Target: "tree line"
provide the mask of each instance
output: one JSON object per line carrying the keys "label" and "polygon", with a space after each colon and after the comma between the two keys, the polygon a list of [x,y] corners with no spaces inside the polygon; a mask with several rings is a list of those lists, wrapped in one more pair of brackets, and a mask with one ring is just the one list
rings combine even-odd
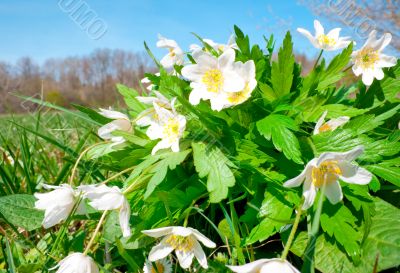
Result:
{"label": "tree line", "polygon": [[95,106],[106,106],[115,104],[120,98],[115,91],[116,82],[141,90],[140,81],[144,76],[144,72],[154,72],[154,67],[151,59],[144,53],[135,53],[118,49],[98,49],[86,56],[47,59],[40,65],[30,57],[23,57],[14,63],[0,62],[0,113],[23,112],[32,109],[32,105],[27,106],[26,102],[11,94],[14,93],[45,100],[63,106],[68,106],[72,103]]}

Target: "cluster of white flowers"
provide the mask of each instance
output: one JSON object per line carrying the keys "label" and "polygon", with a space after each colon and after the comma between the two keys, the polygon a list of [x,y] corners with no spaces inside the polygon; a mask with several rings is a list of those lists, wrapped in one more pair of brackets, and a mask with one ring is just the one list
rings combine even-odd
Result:
{"label": "cluster of white flowers", "polygon": [[[185,64],[185,53],[175,41],[159,35],[158,47],[168,49],[168,54],[163,57],[160,62],[163,67],[178,76],[174,66],[182,66],[181,76],[190,82],[191,91],[188,101],[193,105],[198,105],[201,100],[209,100],[212,109],[218,111],[241,104],[249,99],[257,85],[255,63],[251,60],[244,63],[235,61],[237,47],[235,37],[231,36],[227,44],[220,44],[208,39],[202,39],[209,47],[194,45],[189,46],[195,64]],[[115,131],[132,132],[134,124],[140,127],[147,127],[146,134],[151,140],[161,139],[153,148],[151,154],[154,155],[158,150],[170,148],[174,152],[178,152],[180,140],[183,136],[186,126],[186,118],[177,112],[175,106],[176,98],[169,99],[159,92],[147,77],[141,80],[155,96],[138,96],[137,100],[149,107],[138,115],[133,122],[126,114],[111,110],[100,109],[100,114],[112,121],[98,129],[98,135],[105,140],[117,145],[125,142],[124,137],[114,135]],[[100,211],[117,210],[119,214],[119,222],[124,237],[131,235],[129,223],[130,215],[130,205],[121,189],[104,185],[82,185],[75,189],[65,183],[59,186],[43,185],[47,189],[53,189],[47,193],[36,193],[35,208],[45,210],[43,228],[49,228],[67,219],[75,208],[75,214],[85,214],[85,199],[89,200],[89,205]],[[287,187],[295,187],[303,184],[304,210],[312,206],[318,190],[322,188],[329,201],[334,204],[343,199],[339,180],[349,183],[365,185],[371,181],[373,175],[363,168],[351,163],[363,152],[364,148],[360,146],[346,152],[326,152],[310,161],[300,175],[283,183]],[[160,242],[152,248],[143,268],[144,273],[157,272],[168,273],[172,272],[172,265],[169,256],[174,251],[180,266],[184,269],[189,268],[195,257],[203,269],[208,269],[207,257],[200,243],[209,248],[215,248],[216,244],[195,229],[181,226],[171,226],[142,231],[146,235],[156,238],[161,238]],[[397,59],[380,53],[391,41],[391,34],[386,34],[378,41],[373,30],[364,46],[352,54],[353,70],[357,76],[361,74],[364,84],[371,85],[374,78],[379,80],[383,78],[382,68],[394,66]],[[314,20],[315,35],[304,29],[297,30],[308,38],[317,49],[330,51],[347,47],[351,42],[348,37],[339,37],[340,29],[336,28],[325,34],[324,29],[318,20]],[[276,272],[296,273],[300,272],[284,259],[261,259],[242,266],[227,266],[234,272]],[[73,253],[61,261],[56,267],[60,273],[79,272],[100,272],[92,258],[83,253]],[[349,121],[349,117],[343,116],[325,122],[326,110],[316,123],[314,135],[334,130]]]}
{"label": "cluster of white flowers", "polygon": [[[397,58],[393,56],[389,56],[382,53],[382,51],[390,42],[393,36],[389,33],[385,33],[380,39],[376,39],[377,31],[372,30],[365,44],[358,50],[352,52],[352,69],[355,75],[358,76],[362,74],[362,80],[364,84],[368,86],[372,84],[375,77],[378,80],[383,79],[384,75],[382,68],[395,66],[397,62]],[[349,37],[339,37],[340,28],[336,28],[325,34],[323,27],[319,21],[315,19],[314,23],[315,33],[314,37],[309,31],[302,28],[296,30],[309,39],[313,46],[319,49],[324,50],[331,51],[343,48],[349,45],[351,42]]]}

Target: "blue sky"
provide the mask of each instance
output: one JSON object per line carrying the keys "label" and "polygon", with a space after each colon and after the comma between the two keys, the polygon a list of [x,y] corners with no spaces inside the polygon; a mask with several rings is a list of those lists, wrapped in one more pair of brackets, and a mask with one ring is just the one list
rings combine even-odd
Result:
{"label": "blue sky", "polygon": [[[295,29],[300,26],[312,30],[314,15],[305,7],[292,0],[272,1],[266,0],[204,1],[148,0],[144,1],[132,0],[85,0],[42,0],[38,1],[18,0],[2,0],[0,4],[0,60],[9,62],[13,62],[23,56],[30,56],[40,63],[47,58],[73,56],[87,54],[97,48],[118,48],[134,51],[143,51],[143,41],[146,41],[157,56],[162,56],[163,51],[155,47],[158,33],[176,40],[184,49],[197,40],[190,32],[195,32],[205,38],[209,38],[221,43],[226,41],[232,32],[234,24],[238,25],[242,30],[250,36],[252,43],[263,43],[263,35],[269,36],[273,32],[280,44],[287,29],[292,32],[296,50],[314,57],[318,53],[305,38],[296,33]],[[87,33],[87,27],[82,27],[71,19],[71,14],[60,8],[59,3],[66,5],[71,4],[73,9],[84,4],[96,14],[96,18],[107,24],[107,31],[99,40],[92,39]]]}

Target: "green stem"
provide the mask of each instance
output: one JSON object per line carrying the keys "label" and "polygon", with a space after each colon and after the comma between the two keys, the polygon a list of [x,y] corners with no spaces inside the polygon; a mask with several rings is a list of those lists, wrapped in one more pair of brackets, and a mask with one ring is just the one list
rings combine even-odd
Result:
{"label": "green stem", "polygon": [[114,179],[127,172],[128,172],[136,167],[137,166],[133,166],[131,167],[126,169],[114,175],[100,183],[101,184],[105,184]]}
{"label": "green stem", "polygon": [[317,59],[313,67],[314,70],[317,65],[322,55],[324,50],[322,48]]}
{"label": "green stem", "polygon": [[301,218],[302,212],[302,204],[298,210],[294,223],[289,236],[287,242],[281,256],[282,261],[283,260],[285,260],[289,252],[291,246],[293,242],[297,229]]}
{"label": "green stem", "polygon": [[106,216],[108,211],[106,210],[105,210],[102,215],[100,219],[92,236],[90,240],[83,253],[85,256],[88,253],[95,240],[95,238],[99,231],[103,222],[104,222]]}

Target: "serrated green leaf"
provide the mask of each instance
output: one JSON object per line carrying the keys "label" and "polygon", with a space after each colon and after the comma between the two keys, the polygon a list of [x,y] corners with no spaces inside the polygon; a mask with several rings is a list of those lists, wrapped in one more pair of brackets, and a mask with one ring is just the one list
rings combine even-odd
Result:
{"label": "serrated green leaf", "polygon": [[34,196],[25,194],[16,194],[12,195],[0,197],[0,212],[3,217],[10,223],[17,227],[21,227],[29,231],[36,229],[41,227],[42,221],[44,217],[44,212],[34,208],[35,200],[36,200]]}
{"label": "serrated green leaf", "polygon": [[295,62],[293,52],[293,45],[291,37],[290,32],[287,32],[283,42],[283,46],[280,49],[278,53],[278,61],[272,63],[271,78],[271,83],[275,94],[279,97],[289,94],[292,84],[293,80],[293,76],[294,62]]}
{"label": "serrated green leaf", "polygon": [[124,100],[126,104],[133,112],[137,114],[146,109],[141,102],[139,102],[135,97],[139,95],[137,91],[133,89],[121,84],[117,84],[117,89],[120,94],[124,97]]}
{"label": "serrated green leaf", "polygon": [[393,166],[389,166],[382,164],[376,164],[378,165],[373,165],[365,166],[366,170],[367,169],[376,175],[393,184],[399,187],[400,187],[400,170],[398,166],[397,167]]}
{"label": "serrated green leaf", "polygon": [[258,130],[266,139],[271,140],[271,137],[274,145],[277,150],[282,151],[287,158],[290,159],[299,164],[303,163],[301,157],[300,146],[297,137],[290,130],[298,130],[297,124],[289,117],[283,115],[277,114],[272,114],[257,122],[256,125]]}
{"label": "serrated green leaf", "polygon": [[209,147],[204,143],[192,143],[193,150],[194,164],[199,175],[202,178],[207,176],[207,189],[210,194],[210,202],[217,203],[226,198],[228,194],[228,188],[234,186],[235,182],[235,178],[229,166],[232,166],[232,164],[220,150],[216,147]]}

